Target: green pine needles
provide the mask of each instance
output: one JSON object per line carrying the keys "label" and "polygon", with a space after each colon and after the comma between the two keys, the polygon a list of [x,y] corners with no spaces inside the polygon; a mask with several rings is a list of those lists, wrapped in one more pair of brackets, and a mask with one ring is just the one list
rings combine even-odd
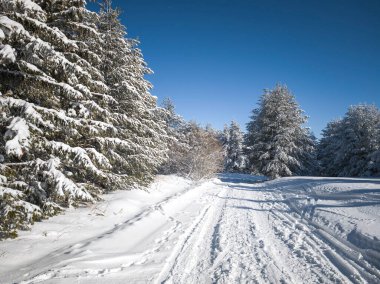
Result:
{"label": "green pine needles", "polygon": [[165,161],[167,154],[167,136],[164,122],[156,105],[156,99],[150,94],[151,84],[143,77],[151,72],[144,61],[137,41],[126,38],[126,28],[120,23],[118,10],[112,8],[110,1],[101,2],[100,13],[88,11],[83,0],[63,0],[59,1],[45,0],[0,0],[0,126],[2,137],[0,144],[0,238],[15,236],[18,229],[26,229],[29,224],[60,212],[63,207],[96,201],[103,192],[147,185],[151,182],[158,167]]}

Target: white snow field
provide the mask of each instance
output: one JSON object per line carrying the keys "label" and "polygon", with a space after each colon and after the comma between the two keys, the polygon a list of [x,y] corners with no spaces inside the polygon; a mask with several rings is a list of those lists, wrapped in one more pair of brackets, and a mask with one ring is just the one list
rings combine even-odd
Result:
{"label": "white snow field", "polygon": [[257,177],[230,174],[202,183],[192,183],[184,179],[172,176],[160,176],[147,192],[139,191],[115,192],[104,196],[104,200],[89,208],[70,209],[63,214],[37,224],[28,232],[21,232],[19,238],[0,242],[0,283],[234,283],[380,283],[380,179],[370,179],[294,177],[262,182]]}

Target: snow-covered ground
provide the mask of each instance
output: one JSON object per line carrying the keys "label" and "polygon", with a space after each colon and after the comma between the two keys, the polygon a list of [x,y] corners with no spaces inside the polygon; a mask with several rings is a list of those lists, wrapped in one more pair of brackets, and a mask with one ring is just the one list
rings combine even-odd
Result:
{"label": "snow-covered ground", "polygon": [[230,174],[198,184],[173,176],[160,176],[147,192],[137,191],[117,192],[104,196],[105,200],[89,208],[71,209],[64,214],[36,224],[30,232],[22,232],[19,238],[0,242],[0,283],[104,283],[234,283],[380,283],[380,180],[368,179],[295,177],[263,182],[257,177]]}

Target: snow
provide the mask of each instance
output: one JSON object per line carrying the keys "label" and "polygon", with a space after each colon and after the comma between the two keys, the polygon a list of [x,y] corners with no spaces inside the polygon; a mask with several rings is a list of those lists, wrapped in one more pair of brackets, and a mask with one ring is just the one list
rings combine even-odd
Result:
{"label": "snow", "polygon": [[[7,182],[7,178],[5,176],[1,175],[0,176],[0,183],[3,184]],[[3,162],[2,160],[1,162]]]}
{"label": "snow", "polygon": [[26,69],[32,73],[34,73],[38,75],[40,75],[44,74],[42,70],[41,70],[36,66],[27,62],[26,62],[22,60],[20,60],[20,62],[22,65],[26,67]]}
{"label": "snow", "polygon": [[20,1],[22,2],[26,10],[27,9],[34,10],[34,11],[43,12],[43,11],[40,6],[30,0],[24,0]]}
{"label": "snow", "polygon": [[[0,45],[0,64],[4,64],[13,63],[16,61],[16,57],[15,53],[13,49],[10,45]],[[1,33],[0,36],[1,38]]]}
{"label": "snow", "polygon": [[42,30],[48,34],[51,39],[55,42],[61,43],[66,47],[71,50],[76,50],[79,48],[78,47],[74,41],[68,39],[64,33],[57,28],[55,27],[50,27],[45,23],[46,19],[43,11],[41,11],[40,16],[38,19],[34,19],[25,15],[23,15],[16,13],[18,18],[20,18],[24,20],[22,21],[27,21],[29,25],[33,26],[33,28]]}
{"label": "snow", "polygon": [[38,167],[47,169],[43,173],[43,177],[45,181],[48,180],[54,182],[54,194],[63,199],[70,197],[71,198],[86,201],[93,201],[93,197],[83,188],[79,186],[67,177],[58,169],[60,165],[60,160],[57,158],[52,158],[45,162],[37,158],[36,164],[37,162]]}
{"label": "snow", "polygon": [[105,282],[114,283],[380,283],[379,243],[380,235],[380,179],[368,179],[303,177],[289,177],[267,182],[264,178],[246,175],[226,174],[208,181],[196,183],[174,176],[158,176],[154,184],[147,190],[117,191],[104,196],[104,200],[87,208],[69,209],[64,214],[36,224],[31,231],[21,232],[18,239],[0,242],[0,283],[101,283]]}
{"label": "snow", "polygon": [[18,117],[14,117],[11,122],[6,131],[4,135],[4,140],[6,141],[5,146],[5,150],[7,155],[21,157],[29,147],[29,140],[30,134],[28,125],[25,119]]}
{"label": "snow", "polygon": [[102,167],[107,168],[112,168],[112,165],[107,157],[97,151],[96,149],[92,148],[86,148],[85,150],[88,154],[90,156],[95,160],[97,164],[102,165]]}
{"label": "snow", "polygon": [[[86,150],[80,147],[72,147],[62,142],[52,141],[48,141],[49,145],[55,153],[56,152],[63,152],[69,154],[73,154],[74,156],[74,161],[81,164],[82,165],[93,173],[100,175],[104,175],[103,174],[93,163],[87,153]],[[112,166],[108,163],[103,166],[110,168]],[[93,150],[90,150],[92,155],[94,155],[95,154]],[[99,154],[96,158],[100,158]],[[105,161],[104,158],[103,161]]]}
{"label": "snow", "polygon": [[8,4],[12,3],[14,6],[19,5],[21,4],[24,9],[26,10],[30,10],[36,12],[44,13],[44,12],[41,7],[32,1],[30,0],[7,0]]}
{"label": "snow", "polygon": [[16,33],[20,33],[24,32],[27,33],[24,28],[21,24],[10,19],[6,16],[0,16],[0,27],[5,35],[7,36],[11,36],[9,35],[14,32]]}
{"label": "snow", "polygon": [[52,129],[55,127],[54,126],[50,121],[46,121],[42,118],[41,114],[36,111],[36,109],[47,112],[51,111],[52,112],[57,112],[54,110],[50,110],[36,105],[32,103],[29,103],[23,100],[10,97],[5,97],[1,96],[0,99],[0,105],[6,105],[10,107],[10,108],[14,108],[18,110],[23,110],[23,111],[27,117],[31,119],[34,123],[40,124],[48,128]]}
{"label": "snow", "polygon": [[2,198],[5,196],[3,195],[8,195],[13,197],[16,198],[20,198],[23,194],[23,193],[17,190],[12,189],[8,188],[7,188],[0,186],[0,197]]}

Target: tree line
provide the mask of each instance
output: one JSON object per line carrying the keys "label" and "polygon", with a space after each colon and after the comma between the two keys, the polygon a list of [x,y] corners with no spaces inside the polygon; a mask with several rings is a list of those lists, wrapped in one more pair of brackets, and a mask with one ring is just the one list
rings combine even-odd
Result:
{"label": "tree line", "polygon": [[322,132],[322,138],[318,141],[310,130],[303,126],[307,118],[286,86],[278,85],[272,90],[265,90],[258,103],[258,107],[253,110],[244,136],[238,125],[233,121],[230,126],[225,126],[221,140],[224,146],[225,155],[224,170],[228,172],[245,172],[264,175],[273,178],[297,175],[316,175],[336,177],[357,177],[361,176],[372,177],[380,177],[380,111],[376,106],[364,104],[351,106],[346,113],[343,118],[330,122]]}

